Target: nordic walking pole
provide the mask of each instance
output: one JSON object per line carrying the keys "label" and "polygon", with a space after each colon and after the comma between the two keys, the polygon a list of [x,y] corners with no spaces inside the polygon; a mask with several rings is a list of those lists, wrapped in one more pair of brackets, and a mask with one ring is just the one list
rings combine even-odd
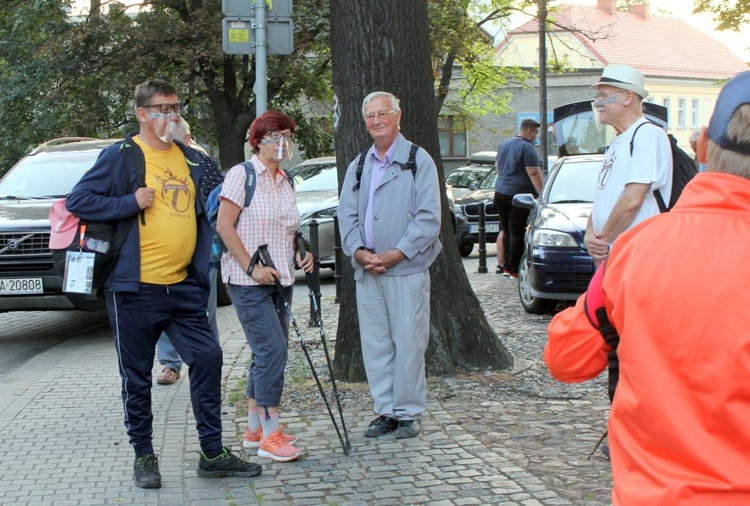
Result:
{"label": "nordic walking pole", "polygon": [[[308,273],[305,274],[309,290],[309,295],[313,309],[328,368],[330,376],[333,391],[344,435],[346,447],[350,449],[351,447],[340,400],[340,396],[336,384],[335,378],[329,353],[320,310],[315,293],[312,276]],[[306,253],[305,248],[305,241],[302,234],[298,233],[295,238],[297,249],[300,253],[300,258],[304,259]]]}
{"label": "nordic walking pole", "polygon": [[[284,295],[283,288],[279,280],[275,279],[275,286],[282,300],[298,339],[312,373],[320,392],[338,436],[339,440],[345,455],[348,455],[351,444],[345,443],[324,389],[308,351],[306,344],[295,319],[290,306]],[[267,250],[267,244],[259,246],[258,251],[253,256],[253,260],[257,257],[261,265],[275,269],[275,266]]]}

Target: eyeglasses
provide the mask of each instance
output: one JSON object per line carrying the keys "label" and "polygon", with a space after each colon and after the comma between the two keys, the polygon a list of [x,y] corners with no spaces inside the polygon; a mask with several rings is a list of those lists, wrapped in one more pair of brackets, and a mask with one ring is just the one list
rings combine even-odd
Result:
{"label": "eyeglasses", "polygon": [[147,109],[154,108],[158,108],[160,113],[164,114],[175,113],[179,114],[181,111],[182,105],[181,101],[176,103],[165,103],[145,105],[141,107]]}
{"label": "eyeglasses", "polygon": [[391,115],[398,111],[393,110],[388,111],[381,111],[369,113],[364,116],[364,117],[367,122],[373,122],[376,118],[382,121]]}
{"label": "eyeglasses", "polygon": [[626,91],[620,91],[622,92],[617,92],[613,94],[609,95],[603,92],[598,93],[595,95],[595,99],[593,103],[594,106],[601,106],[616,102],[616,98],[620,95],[628,92]]}
{"label": "eyeglasses", "polygon": [[287,141],[294,141],[294,134],[290,132],[281,132],[273,131],[268,133],[263,137],[268,138],[269,142],[264,143],[274,143],[278,142],[283,139]]}

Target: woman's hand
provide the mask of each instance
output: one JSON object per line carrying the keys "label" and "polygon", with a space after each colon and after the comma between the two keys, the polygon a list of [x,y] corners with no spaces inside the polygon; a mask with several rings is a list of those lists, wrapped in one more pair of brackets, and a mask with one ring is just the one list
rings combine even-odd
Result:
{"label": "woman's hand", "polygon": [[296,264],[306,273],[312,272],[314,265],[314,260],[312,255],[310,252],[306,252],[303,260],[301,256],[299,249],[295,254]]}
{"label": "woman's hand", "polygon": [[252,269],[252,278],[257,282],[262,284],[271,285],[275,283],[275,281],[280,279],[280,273],[275,269],[268,267],[257,265]]}

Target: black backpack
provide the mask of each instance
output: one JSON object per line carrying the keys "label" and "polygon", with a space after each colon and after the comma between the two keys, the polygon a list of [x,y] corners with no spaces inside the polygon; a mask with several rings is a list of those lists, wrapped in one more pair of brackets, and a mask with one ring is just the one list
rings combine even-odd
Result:
{"label": "black backpack", "polygon": [[[100,297],[102,296],[101,290],[106,280],[112,272],[119,258],[121,248],[133,225],[137,222],[140,216],[143,221],[144,211],[142,210],[127,220],[118,234],[116,222],[99,222],[82,220],[68,212],[65,206],[66,197],[55,202],[50,212],[50,224],[53,231],[56,221],[64,214],[69,214],[76,224],[76,232],[72,241],[63,248],[57,249],[50,248],[52,256],[54,270],[63,277],[63,286],[65,286],[66,274],[66,260],[68,252],[82,252],[94,254],[94,261],[93,274],[91,286],[83,287],[84,293],[93,293]],[[141,187],[145,187],[145,161],[141,152],[134,152],[126,140],[120,144],[119,151],[123,156],[137,156],[141,159],[135,161],[137,183]],[[123,177],[127,178],[127,171],[122,171]],[[53,213],[56,208],[61,212]]]}
{"label": "black backpack", "polygon": [[[677,141],[672,134],[668,134],[672,155],[672,187],[668,204],[657,187],[653,192],[660,212],[667,212],[673,208],[684,188],[687,184],[698,173],[694,160],[683,150],[677,145]],[[630,142],[630,153],[632,157],[635,136],[638,130],[645,124],[650,123],[662,128],[656,123],[650,121],[642,123],[636,127]]]}

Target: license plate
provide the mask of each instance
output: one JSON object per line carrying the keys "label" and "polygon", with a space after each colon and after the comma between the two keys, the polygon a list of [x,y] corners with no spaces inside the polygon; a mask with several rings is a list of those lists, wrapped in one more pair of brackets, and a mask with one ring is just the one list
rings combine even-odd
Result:
{"label": "license plate", "polygon": [[0,280],[0,295],[38,294],[39,293],[43,293],[43,287],[42,278],[5,278]]}
{"label": "license plate", "polygon": [[[499,224],[485,224],[485,233],[495,233],[499,232]],[[479,233],[479,225],[477,224],[473,224],[471,225],[470,226],[470,233],[475,234]]]}

